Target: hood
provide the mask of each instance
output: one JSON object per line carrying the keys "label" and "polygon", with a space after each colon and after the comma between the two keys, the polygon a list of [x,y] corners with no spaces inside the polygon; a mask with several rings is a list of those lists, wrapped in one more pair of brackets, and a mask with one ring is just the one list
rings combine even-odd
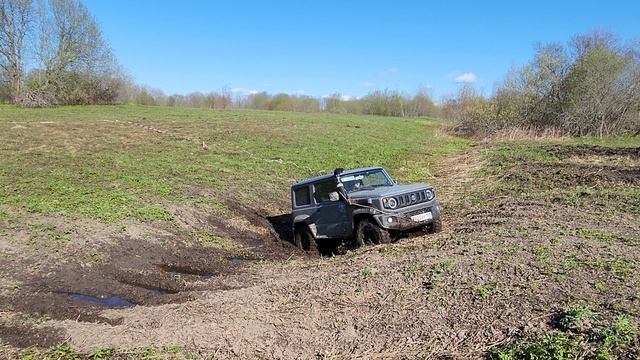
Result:
{"label": "hood", "polygon": [[416,183],[414,184],[407,184],[388,186],[379,187],[371,190],[363,190],[355,192],[349,193],[350,198],[355,200],[359,199],[374,198],[398,195],[412,192],[420,190],[431,189],[432,187],[431,185],[423,183]]}

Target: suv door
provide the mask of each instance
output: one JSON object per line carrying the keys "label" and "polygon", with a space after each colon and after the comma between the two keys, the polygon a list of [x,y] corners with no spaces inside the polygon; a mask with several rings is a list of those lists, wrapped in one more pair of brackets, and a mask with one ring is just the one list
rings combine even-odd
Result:
{"label": "suv door", "polygon": [[317,205],[315,214],[313,214],[312,219],[316,226],[317,233],[316,238],[343,238],[348,237],[351,233],[351,218],[348,207],[345,201],[341,198],[337,201],[331,201],[329,197],[329,193],[337,191],[336,183],[334,179],[329,179],[313,184],[314,192],[314,200]]}

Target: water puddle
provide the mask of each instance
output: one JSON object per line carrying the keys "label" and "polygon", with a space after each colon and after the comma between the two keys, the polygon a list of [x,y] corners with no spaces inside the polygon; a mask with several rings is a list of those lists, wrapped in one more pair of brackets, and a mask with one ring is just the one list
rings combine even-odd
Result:
{"label": "water puddle", "polygon": [[136,305],[121,297],[112,295],[113,296],[93,296],[77,293],[59,293],[70,300],[88,302],[105,306],[115,308],[122,308],[135,306]]}

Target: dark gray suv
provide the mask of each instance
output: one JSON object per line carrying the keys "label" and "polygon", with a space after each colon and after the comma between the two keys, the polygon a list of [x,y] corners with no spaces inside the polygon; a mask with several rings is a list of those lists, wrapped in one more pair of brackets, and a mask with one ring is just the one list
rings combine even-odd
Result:
{"label": "dark gray suv", "polygon": [[296,183],[291,187],[294,240],[297,246],[309,252],[317,252],[317,243],[325,239],[338,239],[355,240],[358,245],[386,243],[391,242],[391,235],[405,231],[420,228],[436,232],[441,229],[440,210],[433,188],[427,184],[414,184],[400,185],[380,166],[347,170],[337,169],[332,173],[306,179]]}

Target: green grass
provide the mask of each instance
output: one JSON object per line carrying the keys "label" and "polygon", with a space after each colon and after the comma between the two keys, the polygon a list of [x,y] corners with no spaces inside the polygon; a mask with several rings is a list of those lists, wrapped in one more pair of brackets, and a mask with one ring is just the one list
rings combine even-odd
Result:
{"label": "green grass", "polygon": [[636,236],[629,236],[618,234],[603,232],[598,230],[583,228],[581,228],[576,230],[577,235],[587,239],[596,239],[607,243],[614,242],[620,242],[634,245],[640,243],[640,237]]}
{"label": "green grass", "polygon": [[[484,151],[486,163],[477,175],[478,179],[491,179],[486,191],[476,194],[471,200],[476,204],[480,204],[489,199],[506,195],[523,200],[551,199],[555,202],[570,206],[585,207],[611,208],[633,214],[640,214],[640,188],[630,185],[615,177],[617,173],[609,167],[624,171],[632,171],[637,164],[637,160],[626,159],[622,156],[611,156],[601,155],[600,162],[588,163],[593,160],[590,154],[579,155],[572,150],[575,146],[588,145],[595,145],[611,149],[640,147],[640,138],[634,137],[600,138],[585,137],[560,140],[504,142],[495,144]],[[585,163],[571,163],[581,160]]]}
{"label": "green grass", "polygon": [[[32,212],[94,218],[109,222],[130,218],[145,220],[171,220],[165,208],[168,202],[213,204],[219,207],[223,196],[251,203],[274,199],[286,204],[289,185],[297,179],[330,171],[335,168],[374,165],[386,166],[400,181],[425,181],[429,179],[431,166],[440,159],[463,148],[469,141],[439,134],[435,130],[442,125],[438,121],[422,118],[399,119],[374,116],[293,113],[241,110],[212,110],[124,105],[120,106],[72,106],[49,109],[20,109],[10,106],[0,106],[0,201]],[[148,126],[167,132],[157,133],[133,124]]]}
{"label": "green grass", "polygon": [[230,240],[219,236],[213,232],[205,230],[206,231],[195,231],[195,230],[191,232],[191,236],[201,243],[206,245],[210,245],[217,248],[224,249],[231,249],[235,246]]}
{"label": "green grass", "polygon": [[560,330],[553,330],[543,335],[531,335],[516,339],[505,345],[493,348],[489,351],[488,358],[494,360],[537,359],[576,359],[580,358],[597,359],[633,358],[631,354],[638,354],[638,343],[634,341],[638,333],[638,329],[627,317],[620,315],[611,320],[589,326],[579,330],[575,326],[580,319],[593,318],[596,314],[586,308],[579,306],[562,312],[562,316],[560,320],[564,319],[568,322],[560,325]]}
{"label": "green grass", "polygon": [[204,359],[200,356],[189,352],[184,351],[179,347],[175,345],[170,345],[164,346],[158,349],[151,347],[143,347],[127,350],[119,349],[112,347],[98,348],[86,354],[81,354],[72,346],[63,343],[48,349],[36,350],[28,350],[19,358],[23,360],[78,360],[82,359],[95,360],[124,359],[144,359],[148,360],[159,359],[191,360]]}

